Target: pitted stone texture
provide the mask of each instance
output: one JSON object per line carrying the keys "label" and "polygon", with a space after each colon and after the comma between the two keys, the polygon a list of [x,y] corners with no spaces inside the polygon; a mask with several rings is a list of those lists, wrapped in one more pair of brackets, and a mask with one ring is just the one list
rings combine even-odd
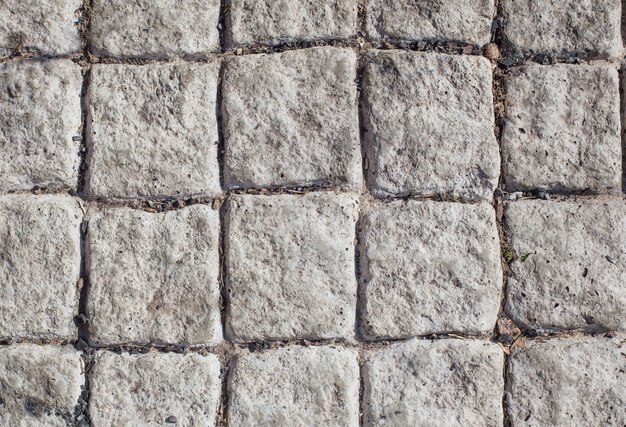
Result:
{"label": "pitted stone texture", "polygon": [[204,356],[193,353],[182,354],[168,353],[149,353],[140,355],[118,354],[107,352],[99,352],[96,356],[90,379],[90,398],[89,411],[92,422],[97,426],[113,425],[118,426],[156,425],[215,426],[219,399],[221,391],[220,364],[216,356],[211,354]]}
{"label": "pitted stone texture", "polygon": [[91,47],[95,54],[122,57],[168,58],[172,57],[203,56],[219,49],[219,38],[218,25],[220,10],[220,0],[214,0],[94,0],[91,24]]}
{"label": "pitted stone texture", "polygon": [[626,329],[626,201],[618,199],[609,199],[596,201],[583,199],[578,201],[521,201],[508,204],[505,213],[507,232],[517,259],[509,265],[511,270],[507,288],[507,311],[517,323],[526,327],[543,331],[589,328]]}
{"label": "pitted stone texture", "polygon": [[364,80],[364,114],[365,136],[368,152],[369,185],[376,195],[438,194],[469,199],[490,199],[498,181],[500,164],[499,150],[493,130],[493,117],[491,67],[486,58],[427,53],[376,51],[366,61]]}
{"label": "pitted stone texture", "polygon": [[77,331],[72,318],[78,313],[79,293],[77,287],[80,271],[80,225],[83,215],[76,200],[65,196],[51,196],[13,195],[0,197],[0,339],[21,337],[53,339],[74,339]]}
{"label": "pitted stone texture", "polygon": [[78,182],[79,155],[80,143],[73,141],[73,137],[81,135],[81,103],[80,99],[82,82],[81,68],[68,60],[51,60],[42,62],[26,60],[28,61],[10,61],[0,64],[0,80],[4,88],[0,92],[0,190],[27,190],[36,186],[52,188],[66,187],[75,189]]}
{"label": "pitted stone texture", "polygon": [[308,338],[315,339],[349,338],[354,336],[354,317],[357,287],[354,264],[355,260],[354,248],[357,198],[343,194],[311,193],[306,195],[236,196],[231,198],[228,206],[226,256],[229,304],[228,328],[233,339],[240,341]]}
{"label": "pitted stone texture", "polygon": [[500,305],[500,292],[502,285],[500,246],[493,208],[485,203],[477,205],[424,201],[378,203],[369,207],[365,214],[361,239],[363,247],[361,254],[363,277],[363,334],[369,338],[399,338],[432,333],[461,332],[471,334],[488,333],[494,328]]}
{"label": "pitted stone texture", "polygon": [[563,65],[547,66],[537,65],[517,68],[511,71],[506,83],[507,99],[507,117],[502,139],[506,188],[510,191],[541,189],[564,191],[578,191],[587,190],[598,193],[619,191],[622,171],[621,164],[620,109],[618,74],[614,67],[575,65]]}
{"label": "pitted stone texture", "polygon": [[163,197],[179,197],[195,195],[216,195],[219,191],[219,170],[217,156],[218,137],[216,111],[218,63],[205,64],[111,65],[97,65],[93,68],[89,94],[90,121],[88,142],[90,150],[88,174],[88,189],[91,195],[104,198]]}
{"label": "pitted stone texture", "polygon": [[594,58],[616,58],[622,55],[623,50],[620,30],[621,14],[621,0],[559,0],[546,2],[533,0],[503,0],[502,9],[504,35],[512,50],[535,54],[581,54]]}
{"label": "pitted stone texture", "polygon": [[369,38],[375,41],[445,41],[470,43],[478,45],[485,45],[490,41],[492,21],[495,14],[494,0],[479,0],[471,2],[465,2],[461,0],[416,0],[408,2],[400,2],[393,0],[365,0],[366,16],[366,27]]}
{"label": "pitted stone texture", "polygon": [[78,28],[78,11],[83,5],[82,0],[54,0],[40,1],[4,0],[0,6],[0,56],[7,56],[16,51],[33,51],[46,55],[65,55],[79,51],[81,46]]}
{"label": "pitted stone texture", "polygon": [[626,375],[624,371],[624,356],[626,349],[623,339],[609,339],[602,337],[574,337],[570,338],[551,339],[547,342],[534,341],[527,343],[525,349],[515,351],[509,361],[507,392],[508,413],[514,426],[545,426],[549,425],[586,426],[598,425],[607,426],[624,426],[626,422]]}
{"label": "pitted stone texture", "polygon": [[338,426],[355,427],[359,425],[359,370],[356,351],[349,349],[341,349],[330,347],[298,347],[292,346],[260,353],[246,353],[238,358],[228,384],[229,403],[228,408],[228,420],[230,425],[239,426]]}
{"label": "pitted stone texture", "polygon": [[84,383],[81,365],[80,354],[68,347],[41,346],[32,344],[19,344],[0,348],[0,397],[2,404],[0,408],[0,425],[5,426],[40,427],[62,427],[73,425],[72,421],[75,407],[81,394],[81,387]]}
{"label": "pitted stone texture", "polygon": [[89,339],[96,344],[138,343],[214,344],[221,340],[219,302],[219,271],[218,248],[219,224],[218,212],[205,205],[197,205],[178,210],[155,214],[125,208],[105,210],[90,220],[87,240],[88,244],[90,285],[87,306]]}
{"label": "pitted stone texture", "polygon": [[230,59],[225,66],[223,88],[223,108],[225,147],[225,166],[224,179],[228,188],[270,187],[319,185],[328,186],[358,186],[361,182],[361,162],[356,95],[356,54],[350,49],[314,48],[269,55],[255,55]]}
{"label": "pitted stone texture", "polygon": [[413,340],[379,349],[366,351],[363,372],[364,394],[364,426],[394,425],[401,426],[426,425],[431,426],[500,425],[503,418],[502,400],[503,388],[503,354],[498,346],[485,341],[441,339],[436,341]]}
{"label": "pitted stone texture", "polygon": [[227,14],[229,25],[227,25],[227,41],[232,46],[260,44],[277,44],[289,42],[345,39],[356,35],[357,11],[357,2],[350,0],[307,0],[296,2],[288,0],[231,0]]}

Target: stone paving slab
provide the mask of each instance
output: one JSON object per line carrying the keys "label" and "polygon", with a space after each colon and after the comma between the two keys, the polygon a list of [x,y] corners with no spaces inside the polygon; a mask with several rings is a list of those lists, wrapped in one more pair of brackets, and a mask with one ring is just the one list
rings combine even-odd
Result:
{"label": "stone paving slab", "polygon": [[281,43],[347,39],[356,35],[357,27],[357,2],[350,0],[307,0],[296,2],[285,0],[262,2],[254,0],[230,0],[227,12],[226,38],[228,45],[232,47],[263,44],[276,45]]}
{"label": "stone paving slab", "polygon": [[307,186],[345,186],[358,187],[361,183],[361,161],[356,93],[356,55],[352,50],[325,47],[299,50],[270,55],[254,55],[234,58],[226,61],[224,70],[222,114],[225,143],[224,160],[224,179],[227,189]]}
{"label": "stone paving slab", "polygon": [[505,215],[507,234],[511,241],[513,251],[517,257],[511,264],[507,288],[507,311],[518,324],[540,331],[549,331],[586,328],[626,329],[626,321],[626,201],[621,199],[588,200],[583,199],[576,201],[546,201],[540,200],[512,202],[507,204]]}
{"label": "stone paving slab", "polygon": [[72,425],[75,410],[85,381],[79,353],[69,347],[42,346],[33,344],[18,344],[11,346],[0,346],[0,426],[63,427]]}
{"label": "stone paving slab", "polygon": [[228,382],[228,425],[239,426],[275,425],[284,426],[359,426],[359,370],[356,350],[327,347],[308,347],[292,346],[260,353],[246,353],[238,357]]}
{"label": "stone paving slab", "polygon": [[92,422],[96,426],[176,425],[191,426],[215,426],[221,389],[219,359],[214,355],[159,353],[153,352],[139,355],[119,354],[103,351],[97,353],[90,377],[90,389],[91,395],[89,411]]}
{"label": "stone paving slab", "polygon": [[232,340],[240,341],[267,340],[353,338],[357,285],[356,281],[354,244],[358,201],[351,195],[327,193],[304,195],[236,196],[230,197],[227,214],[226,259],[228,297],[229,301],[227,326]]}
{"label": "stone paving slab", "polygon": [[373,51],[365,61],[363,89],[363,122],[368,161],[368,178],[370,189],[375,195],[445,195],[449,197],[469,199],[490,199],[498,182],[500,157],[493,129],[494,122],[492,92],[491,66],[485,58],[429,53]]}
{"label": "stone paving slab", "polygon": [[363,370],[364,402],[363,426],[392,425],[405,426],[414,425],[453,426],[470,425],[501,425],[503,417],[502,401],[503,387],[503,351],[496,345],[487,341],[442,339],[437,341],[415,340],[366,351]]}
{"label": "stone paving slab", "polygon": [[619,85],[617,70],[612,66],[560,65],[549,66],[531,65],[514,69],[506,79],[507,115],[502,137],[504,175],[507,191],[524,191],[536,189],[563,191],[580,191],[587,190],[594,193],[614,193],[620,190],[622,169],[621,150]]}
{"label": "stone paving slab", "polygon": [[433,1],[429,0],[417,0],[406,2],[399,2],[392,0],[365,0],[366,27],[369,38],[375,41],[428,41],[463,42],[482,46],[488,43],[491,37],[491,27],[495,12],[494,0],[480,0],[469,2],[454,0]]}
{"label": "stone paving slab", "polygon": [[90,153],[87,181],[87,189],[90,196],[106,198],[130,198],[187,197],[193,195],[217,195],[220,191],[217,152],[218,136],[216,110],[219,63],[213,62],[209,64],[180,63],[136,66],[132,65],[97,65],[93,67],[88,97],[90,121],[87,143]]}
{"label": "stone paving slab", "polygon": [[215,344],[221,340],[219,301],[219,267],[218,250],[219,222],[218,213],[209,206],[199,205],[164,213],[150,213],[126,208],[110,209],[94,214],[90,219],[87,239],[89,258],[88,272],[90,281],[87,309],[89,336],[91,342],[98,345],[130,343],[143,344]]}
{"label": "stone paving slab", "polygon": [[573,337],[554,339],[547,342],[534,341],[528,343],[524,349],[516,350],[509,360],[507,394],[508,411],[514,426],[584,425],[623,426],[626,422],[626,375],[624,369],[624,356],[626,349],[624,338],[609,339],[602,337]]}
{"label": "stone paving slab", "polygon": [[371,205],[365,211],[361,236],[364,289],[362,297],[362,332],[369,338],[398,338],[435,333],[459,332],[469,334],[489,333],[494,328],[500,305],[500,292],[502,285],[500,246],[493,208],[486,204],[475,205],[426,201],[398,202]]}
{"label": "stone paving slab", "polygon": [[82,213],[76,199],[60,195],[9,195],[0,197],[0,339],[15,338],[74,339],[77,334],[73,319],[78,314],[79,296],[78,285],[81,259],[80,228]]}
{"label": "stone paving slab", "polygon": [[78,178],[80,141],[74,141],[81,136],[81,89],[83,80],[80,67],[69,60],[38,61],[34,60],[17,60],[0,63],[0,80],[4,88],[0,92],[0,171],[0,191],[17,190],[27,190],[34,187],[57,188],[77,188]]}
{"label": "stone paving slab", "polygon": [[16,51],[33,51],[46,55],[67,55],[79,51],[81,47],[81,42],[78,29],[78,21],[80,9],[83,5],[82,0],[54,0],[40,1],[4,0],[0,8],[0,57],[7,56]]}

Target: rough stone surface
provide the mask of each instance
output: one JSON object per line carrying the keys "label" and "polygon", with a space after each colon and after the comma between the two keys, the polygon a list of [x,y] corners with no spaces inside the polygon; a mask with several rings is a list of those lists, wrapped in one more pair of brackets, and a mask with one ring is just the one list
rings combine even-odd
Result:
{"label": "rough stone surface", "polygon": [[480,425],[489,426],[501,425],[503,417],[502,403],[503,385],[503,353],[497,345],[485,341],[473,340],[466,341],[444,339],[435,341],[419,341],[415,340],[378,349],[366,351],[363,372],[364,396],[364,426],[390,425],[405,426],[413,425],[446,426]]}
{"label": "rough stone surface", "polygon": [[228,329],[235,340],[293,339],[302,338],[349,338],[354,336],[354,318],[357,286],[354,268],[355,258],[354,248],[357,201],[353,196],[328,193],[301,196],[287,195],[259,196],[235,196],[230,200],[227,216],[226,260],[229,304]]}
{"label": "rough stone surface", "polygon": [[19,344],[0,348],[0,398],[2,403],[0,407],[0,425],[6,426],[41,427],[64,427],[71,424],[76,405],[81,394],[81,387],[84,383],[81,365],[80,354],[68,347],[41,346],[30,344]]}
{"label": "rough stone surface", "polygon": [[230,0],[227,15],[228,22],[226,35],[229,45],[234,46],[261,44],[268,44],[272,45],[290,42],[344,39],[355,36],[357,23],[357,2],[350,0],[307,0],[296,2],[288,0]]}
{"label": "rough stone surface", "polygon": [[609,339],[601,337],[577,337],[573,338],[553,339],[547,342],[529,342],[524,350],[515,350],[509,361],[507,392],[508,413],[514,426],[545,426],[550,425],[589,426],[593,425],[612,426],[624,426],[626,422],[626,375],[624,369],[624,356],[626,349],[623,339]]}
{"label": "rough stone surface", "polygon": [[366,61],[364,77],[364,124],[367,149],[370,190],[379,195],[439,194],[470,199],[491,198],[498,181],[500,163],[499,150],[493,130],[493,112],[491,67],[486,58],[428,53],[374,51]]}
{"label": "rough stone surface", "polygon": [[32,51],[46,55],[65,55],[79,51],[81,46],[78,28],[78,12],[82,5],[82,0],[53,0],[41,1],[3,0],[0,9],[0,56],[6,56],[16,51]]}
{"label": "rough stone surface", "polygon": [[361,253],[363,283],[363,333],[370,338],[396,338],[454,331],[473,334],[488,333],[493,329],[500,306],[500,292],[502,285],[500,246],[493,208],[486,203],[477,205],[424,201],[407,201],[372,205],[366,210],[361,238],[363,249]]}
{"label": "rough stone surface", "polygon": [[214,195],[219,192],[219,170],[217,156],[218,135],[216,113],[216,96],[219,65],[215,62],[207,64],[107,65],[97,65],[93,68],[89,94],[90,127],[87,135],[90,154],[88,173],[88,191],[92,196],[128,198],[135,197],[178,197],[201,194]]}
{"label": "rough stone surface", "polygon": [[77,287],[80,270],[80,226],[82,215],[77,200],[64,196],[51,196],[11,195],[0,197],[0,338],[23,338],[74,339],[77,331],[72,318],[78,313],[79,295]]}
{"label": "rough stone surface", "polygon": [[115,425],[120,426],[154,425],[215,426],[219,399],[221,391],[220,364],[216,356],[211,354],[204,356],[199,354],[149,353],[140,355],[118,354],[107,352],[99,352],[96,356],[90,379],[90,398],[89,412],[93,423],[97,426]]}
{"label": "rough stone surface", "polygon": [[623,51],[620,29],[621,7],[621,0],[559,0],[547,2],[539,2],[535,0],[502,0],[502,10],[504,35],[513,50],[534,54],[581,54],[592,57],[605,58],[616,58],[622,55]]}
{"label": "rough stone surface", "polygon": [[365,0],[366,18],[366,27],[369,38],[375,41],[387,40],[392,41],[441,41],[464,42],[479,45],[484,45],[488,43],[491,37],[491,31],[492,21],[495,14],[494,0],[479,0],[471,2],[465,2],[461,0],[418,0],[403,2],[392,0]]}
{"label": "rough stone surface", "polygon": [[97,344],[138,343],[216,344],[221,338],[219,302],[219,271],[218,248],[219,224],[218,213],[209,206],[197,205],[174,211],[156,214],[124,208],[104,210],[90,219],[87,241],[88,245],[90,286],[87,301],[87,310],[90,341]]}
{"label": "rough stone surface", "polygon": [[626,202],[620,199],[592,200],[583,199],[578,201],[523,201],[508,203],[505,214],[507,233],[517,258],[510,266],[511,271],[507,288],[507,310],[517,323],[526,327],[544,331],[584,328],[626,329],[626,214]]}
{"label": "rough stone surface", "polygon": [[82,81],[81,68],[68,60],[54,60],[41,62],[29,60],[27,61],[10,61],[0,64],[0,78],[3,88],[0,93],[0,190],[24,190],[36,187],[63,187],[76,188],[78,181],[79,156],[80,142],[73,141],[73,137],[81,135],[81,111],[80,98]]}
{"label": "rough stone surface", "polygon": [[218,25],[220,10],[220,0],[200,1],[202,0],[93,0],[93,16],[91,22],[91,48],[97,55],[108,55],[118,57],[134,57],[161,58],[206,55],[219,49],[219,38]]}
{"label": "rough stone surface", "polygon": [[223,123],[225,142],[224,180],[228,188],[296,186],[322,185],[327,186],[358,186],[361,182],[361,162],[356,94],[356,55],[352,50],[324,47],[285,52],[279,54],[236,57],[225,64],[223,91]]}
{"label": "rough stone surface", "polygon": [[510,73],[506,83],[507,101],[507,117],[503,132],[503,154],[506,186],[509,191],[544,189],[563,191],[587,190],[598,193],[619,191],[622,171],[621,158],[620,110],[618,74],[614,67],[600,66],[569,65],[541,66],[537,65],[517,68]]}
{"label": "rough stone surface", "polygon": [[351,426],[355,427],[359,425],[359,370],[356,350],[327,347],[298,347],[292,346],[260,353],[246,353],[238,358],[228,383],[229,402],[228,407],[228,415],[229,425],[238,426],[277,425],[282,426]]}

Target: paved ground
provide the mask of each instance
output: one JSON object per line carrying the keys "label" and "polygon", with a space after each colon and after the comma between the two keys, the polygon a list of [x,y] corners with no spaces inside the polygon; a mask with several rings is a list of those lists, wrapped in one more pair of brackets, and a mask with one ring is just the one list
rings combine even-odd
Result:
{"label": "paved ground", "polygon": [[0,7],[0,426],[126,426],[147,425],[218,426],[626,425],[626,199],[622,190],[622,67],[621,6],[619,0],[398,1],[386,0],[161,0],[52,0],[44,2],[3,1]]}

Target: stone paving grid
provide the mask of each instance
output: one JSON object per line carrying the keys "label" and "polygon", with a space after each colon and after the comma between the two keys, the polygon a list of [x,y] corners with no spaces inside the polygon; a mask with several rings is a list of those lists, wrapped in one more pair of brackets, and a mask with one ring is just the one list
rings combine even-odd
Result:
{"label": "stone paving grid", "polygon": [[[302,424],[320,422],[347,425],[377,425],[389,416],[400,425],[424,422],[423,415],[395,407],[393,402],[385,404],[380,396],[386,393],[381,387],[397,388],[401,383],[414,403],[433,410],[430,415],[451,423],[467,421],[492,425],[503,420],[518,425],[563,421],[578,417],[577,421],[581,423],[597,421],[607,425],[623,425],[626,420],[624,396],[623,370],[619,368],[619,352],[624,353],[624,336],[618,333],[616,337],[606,338],[596,335],[604,332],[605,326],[623,331],[624,324],[614,324],[624,317],[624,289],[620,282],[624,283],[624,241],[623,234],[626,227],[624,216],[624,197],[615,184],[619,180],[620,168],[613,168],[613,175],[602,177],[611,184],[594,185],[594,182],[578,183],[572,191],[560,183],[532,188],[532,193],[510,193],[497,188],[492,199],[496,214],[496,219],[501,232],[501,248],[504,261],[517,263],[517,268],[523,270],[525,266],[520,264],[536,253],[520,249],[518,254],[514,249],[529,246],[526,240],[517,241],[515,235],[520,232],[516,227],[524,226],[524,214],[515,222],[507,223],[506,209],[502,217],[503,206],[509,209],[524,206],[516,198],[534,199],[535,203],[557,206],[553,214],[568,216],[569,207],[561,209],[560,202],[541,200],[546,198],[567,199],[583,209],[588,204],[594,204],[595,218],[605,219],[606,233],[615,230],[614,240],[602,241],[603,250],[616,251],[615,255],[604,255],[609,266],[617,264],[616,270],[606,272],[607,265],[597,267],[597,263],[583,269],[584,277],[598,275],[614,280],[615,287],[609,291],[612,310],[616,313],[607,319],[598,319],[588,313],[569,312],[566,307],[560,307],[572,321],[568,324],[551,327],[548,320],[544,325],[550,335],[534,338],[535,330],[523,328],[528,350],[524,350],[519,341],[513,342],[519,333],[514,326],[507,326],[507,316],[501,310],[498,325],[491,333],[475,335],[454,331],[432,336],[436,340],[429,344],[430,334],[419,335],[417,340],[411,339],[397,343],[385,336],[364,338],[360,331],[351,337],[340,334],[333,338],[324,337],[305,341],[295,338],[277,342],[257,339],[245,344],[236,344],[237,339],[226,328],[223,343],[195,349],[177,346],[179,338],[175,337],[173,342],[150,341],[147,345],[138,341],[128,345],[112,343],[95,346],[89,338],[88,328],[82,325],[77,328],[77,339],[58,340],[49,335],[20,331],[22,337],[2,336],[0,356],[3,366],[14,367],[13,371],[42,368],[42,376],[64,375],[63,384],[53,390],[50,400],[43,401],[38,398],[45,386],[34,384],[18,392],[24,397],[33,391],[33,396],[27,397],[23,405],[10,407],[16,400],[9,401],[9,412],[0,411],[0,422],[11,423],[11,409],[34,425],[38,421],[47,425],[63,424],[74,416],[74,421],[84,425],[89,416],[90,402],[98,400],[101,405],[93,408],[101,412],[107,405],[105,398],[99,399],[98,388],[103,384],[93,385],[101,377],[115,373],[91,368],[85,376],[83,366],[79,375],[77,368],[78,362],[89,365],[102,354],[109,358],[121,351],[142,352],[151,348],[155,361],[150,363],[164,363],[162,370],[166,371],[176,363],[159,361],[159,351],[171,355],[185,349],[195,357],[214,352],[219,358],[222,370],[219,375],[213,356],[199,357],[192,365],[189,375],[196,375],[200,372],[207,378],[204,402],[194,402],[197,406],[195,414],[204,410],[209,424],[226,425],[230,409],[241,408],[232,418],[242,425],[264,422]],[[281,20],[274,30],[284,32],[284,39],[274,34],[259,34],[260,39],[283,43],[275,52],[265,47],[251,47],[248,43],[255,35],[254,30],[246,34],[244,29],[240,38],[233,36],[229,14],[224,12],[232,5],[242,6],[246,0],[226,0],[220,5],[215,1],[207,15],[211,19],[220,14],[219,48],[216,52],[216,37],[214,33],[200,55],[190,55],[186,49],[198,48],[198,40],[184,39],[185,49],[173,54],[171,40],[153,40],[147,45],[153,50],[138,54],[136,41],[126,46],[123,40],[114,45],[117,57],[108,58],[105,62],[145,66],[156,58],[167,59],[178,56],[199,63],[210,62],[220,57],[226,60],[233,56],[267,52],[274,56],[281,51],[299,50],[316,45],[354,48],[357,52],[360,62],[370,48],[414,50],[428,52],[437,51],[450,53],[455,56],[478,55],[490,36],[483,26],[488,1],[482,2],[480,9],[469,13],[473,18],[482,17],[481,25],[459,28],[455,34],[445,34],[445,25],[439,25],[443,15],[434,14],[436,25],[431,28],[420,26],[418,21],[413,29],[402,34],[397,33],[398,17],[389,11],[389,1],[369,0],[358,4],[359,13],[355,20],[355,31],[346,31],[345,25],[351,25],[350,8],[342,4],[341,26],[306,30],[314,36],[309,40],[301,33],[287,30],[288,24]],[[504,55],[493,72],[494,90],[493,99],[497,129],[503,124],[506,130],[506,99],[497,92],[505,87],[506,77],[502,70],[528,64],[557,62],[574,63],[571,67],[583,66],[571,60],[571,52],[578,52],[582,59],[610,59],[596,65],[618,68],[621,51],[616,45],[616,27],[621,26],[614,21],[620,4],[614,0],[602,0],[602,7],[606,14],[594,22],[593,17],[583,21],[584,25],[593,25],[604,19],[608,26],[605,31],[591,32],[573,43],[560,33],[547,35],[545,45],[541,45],[541,36],[531,41],[510,34],[500,17],[515,18],[516,7],[511,0],[501,0],[495,9],[497,14],[495,21],[499,26],[491,36],[501,49]],[[75,190],[67,187],[67,174],[55,182],[48,183],[49,187],[29,191],[21,188],[17,191],[24,194],[60,192],[78,195],[81,207],[112,208],[124,206],[151,211],[161,210],[162,193],[151,193],[146,197],[137,196],[137,200],[111,199],[94,200],[87,184],[81,179],[86,168],[88,172],[91,153],[81,155],[81,175],[74,175],[79,184]],[[459,395],[458,388],[446,389],[442,393],[454,401],[468,399],[461,405],[468,410],[441,408],[426,395],[406,384],[407,376],[401,374],[413,370],[418,377],[418,367],[427,367],[431,356],[439,353],[453,365],[460,363],[454,373],[457,377],[446,377],[446,373],[438,371],[419,379],[430,383],[438,391],[442,384],[449,384],[452,378],[462,381],[465,386],[475,390],[476,394]],[[586,390],[599,397],[590,405],[580,408],[570,401],[562,408],[551,406],[542,400],[544,407],[538,406],[540,417],[536,419],[529,407],[536,408],[532,398],[541,399],[543,392],[537,383],[554,380],[545,376],[548,371],[541,371],[540,361],[546,360],[550,371],[556,370],[572,390]],[[34,56],[33,60],[41,54],[68,56],[79,62],[85,70],[93,70],[102,59],[97,55],[109,53],[108,48],[86,47],[82,51],[78,49],[77,37],[54,26],[53,31],[61,31],[57,40],[48,39],[49,49],[45,46],[46,40],[38,40],[39,46],[23,46],[28,56]],[[304,381],[308,377],[319,378],[328,388],[339,387],[333,395],[323,397],[347,406],[323,415],[331,418],[316,417],[314,405],[312,412],[289,415],[272,406],[291,397],[290,390],[297,388],[301,396],[300,405],[320,401],[315,399],[316,384]],[[245,373],[245,369],[256,365],[285,370],[285,380],[275,382],[275,394],[260,408],[249,408],[264,391],[255,389],[257,384],[239,385],[251,379]],[[228,201],[232,194],[246,194],[236,188],[230,190],[222,183],[224,190],[219,199],[213,199],[214,193],[208,191],[205,197],[196,197],[193,203],[211,205],[221,211],[221,240],[225,238],[225,218],[229,203],[222,204],[224,195]],[[80,296],[79,325],[84,317],[91,284],[88,275],[88,247],[83,245],[81,249],[84,265],[77,285]],[[166,408],[158,420],[173,422],[177,420],[168,417],[168,411],[180,413],[180,402],[170,400],[157,390],[149,390],[152,408]],[[461,206],[476,198],[470,195],[447,194],[439,188],[431,192],[427,191],[413,203],[425,203],[424,199],[432,199],[436,205],[442,197],[456,202]],[[276,193],[295,192],[294,198],[302,197],[299,192],[326,193],[334,188],[334,183],[327,187],[313,184],[287,192],[281,184],[269,186],[268,199],[279,197]],[[370,192],[381,197],[369,181],[359,199],[361,205],[357,231],[363,220],[364,206],[384,206],[387,202],[371,197]],[[8,368],[0,372],[0,392],[13,391],[6,384],[23,380]],[[125,413],[115,412],[122,421],[148,415],[141,414],[141,406],[128,400]],[[505,277],[502,303],[511,303],[509,296],[513,291],[516,299],[525,293],[523,289],[507,289],[506,277],[509,267],[503,262]],[[229,307],[226,289],[222,283],[222,324],[224,328],[228,323]],[[138,357],[125,356],[127,360],[121,370],[141,372]],[[580,10],[575,7],[573,12],[566,16],[559,15],[558,11],[551,11],[550,17],[557,22],[566,22],[576,17]],[[375,26],[368,13],[386,8],[389,27],[382,18]],[[480,381],[490,375],[497,379],[504,376],[504,381],[498,384],[496,396],[486,397],[495,392],[488,384]],[[558,254],[558,242],[546,238],[548,246],[540,248],[551,255]],[[336,371],[320,370],[315,362],[329,357],[334,361],[324,363],[330,366],[337,364]],[[83,43],[96,38],[85,25],[79,35]],[[84,392],[77,400],[78,386],[84,376],[87,388],[92,387],[91,394]],[[46,374],[46,367],[40,361],[45,359],[62,362]],[[168,388],[168,375],[183,371],[176,371],[159,376],[163,389]],[[555,170],[551,170],[544,176],[535,177],[537,182],[549,182]],[[475,377],[472,370],[493,364],[493,368]],[[585,235],[589,230],[577,231],[574,241],[586,242]],[[90,71],[84,73],[83,93],[90,86]],[[536,319],[520,319],[516,313],[519,328],[536,321]],[[505,163],[500,174],[500,182],[506,177],[512,179]],[[3,45],[14,43],[15,39],[2,34],[0,40]],[[182,206],[177,201],[163,203],[167,208],[177,209]],[[486,398],[490,407],[484,414],[478,408]],[[464,341],[472,348],[489,347],[484,352],[463,348]],[[485,360],[491,355],[504,359],[504,363]],[[215,389],[218,374],[222,381],[221,394]],[[600,137],[591,130],[590,141],[583,141],[583,146]],[[82,107],[85,112],[89,107],[89,99],[82,97]],[[505,137],[496,132],[499,145],[506,143]],[[85,17],[94,19],[89,7],[83,11]],[[613,208],[602,209],[604,200],[609,200]],[[586,184],[593,190],[589,193],[578,190]],[[19,341],[43,343],[40,347],[29,344],[19,344]],[[361,117],[368,105],[362,102],[359,106]],[[543,20],[539,27],[549,32],[549,25]],[[615,157],[620,151],[613,146],[608,149]],[[587,254],[597,248],[583,246],[583,252]],[[72,401],[77,401],[78,412],[73,415]],[[138,383],[128,390],[127,396],[142,385]],[[503,344],[505,353],[500,353],[496,342]],[[217,120],[220,133],[223,119],[218,115]],[[358,380],[355,375],[361,377],[360,391],[357,396]],[[88,127],[83,126],[83,147]],[[113,182],[120,191],[127,190],[124,186]],[[194,394],[197,390],[181,390],[178,392]],[[220,170],[224,168],[224,158],[219,158]],[[365,167],[372,160],[365,153]],[[364,296],[359,293],[357,311]],[[520,21],[533,18],[519,14]],[[407,196],[397,192],[386,197]],[[357,323],[363,319],[364,312],[357,315]],[[527,375],[539,377],[534,381],[526,379]],[[27,164],[25,169],[32,171],[37,168]],[[258,184],[252,193],[261,194]],[[218,87],[218,101],[224,96]],[[466,366],[462,364],[465,357],[471,362]],[[161,255],[166,261],[171,254],[166,253]],[[343,191],[355,190],[337,185]],[[220,140],[217,148],[223,148],[224,141]],[[409,191],[408,195],[419,195],[417,191]],[[220,263],[224,265],[222,245]],[[345,418],[332,420],[333,414]],[[11,49],[0,49],[0,53],[5,54]],[[363,272],[357,271],[358,278],[362,280]],[[244,391],[252,394],[246,401]],[[295,356],[285,357],[293,349]],[[67,6],[60,14],[68,15]],[[582,296],[578,294],[571,298],[575,301]],[[394,377],[393,372],[401,372],[400,377]],[[362,413],[360,419],[355,415],[360,409]],[[599,237],[590,232],[591,240]],[[302,375],[289,375],[300,370]],[[613,159],[612,167],[621,159]],[[204,342],[208,344],[212,340],[205,337]],[[216,171],[204,171],[209,176]],[[153,301],[155,307],[159,307],[159,301]],[[559,393],[558,389],[550,389],[552,393]],[[72,351],[71,346],[84,353]],[[239,394],[238,387],[246,387]],[[178,422],[192,422],[182,418]],[[18,39],[19,44],[29,39]],[[532,368],[523,368],[529,362]],[[461,336],[467,341],[454,339]],[[580,375],[571,374],[579,369]],[[110,406],[116,407],[115,402],[109,402]],[[551,289],[538,289],[548,293]],[[5,19],[0,10],[0,20]],[[237,24],[245,25],[245,19]],[[329,178],[321,182],[333,182]],[[157,196],[157,200],[145,200]],[[614,109],[606,114],[615,114]],[[613,194],[609,199],[604,194]],[[475,357],[482,361],[476,364]],[[606,364],[606,369],[597,369]],[[145,378],[150,380],[150,371]],[[578,352],[586,356],[577,357]],[[57,411],[49,413],[51,407]],[[146,2],[134,1],[139,5]],[[43,58],[44,62],[54,59]],[[359,62],[360,71],[364,65]],[[101,33],[97,37],[107,37]],[[435,40],[445,40],[439,44]],[[273,377],[266,380],[277,381]],[[357,251],[363,249],[356,245]],[[130,37],[139,37],[133,33]],[[549,387],[555,387],[551,381]],[[98,411],[98,417],[104,416]],[[381,370],[383,377],[378,377]],[[556,314],[550,313],[552,319]]]}

